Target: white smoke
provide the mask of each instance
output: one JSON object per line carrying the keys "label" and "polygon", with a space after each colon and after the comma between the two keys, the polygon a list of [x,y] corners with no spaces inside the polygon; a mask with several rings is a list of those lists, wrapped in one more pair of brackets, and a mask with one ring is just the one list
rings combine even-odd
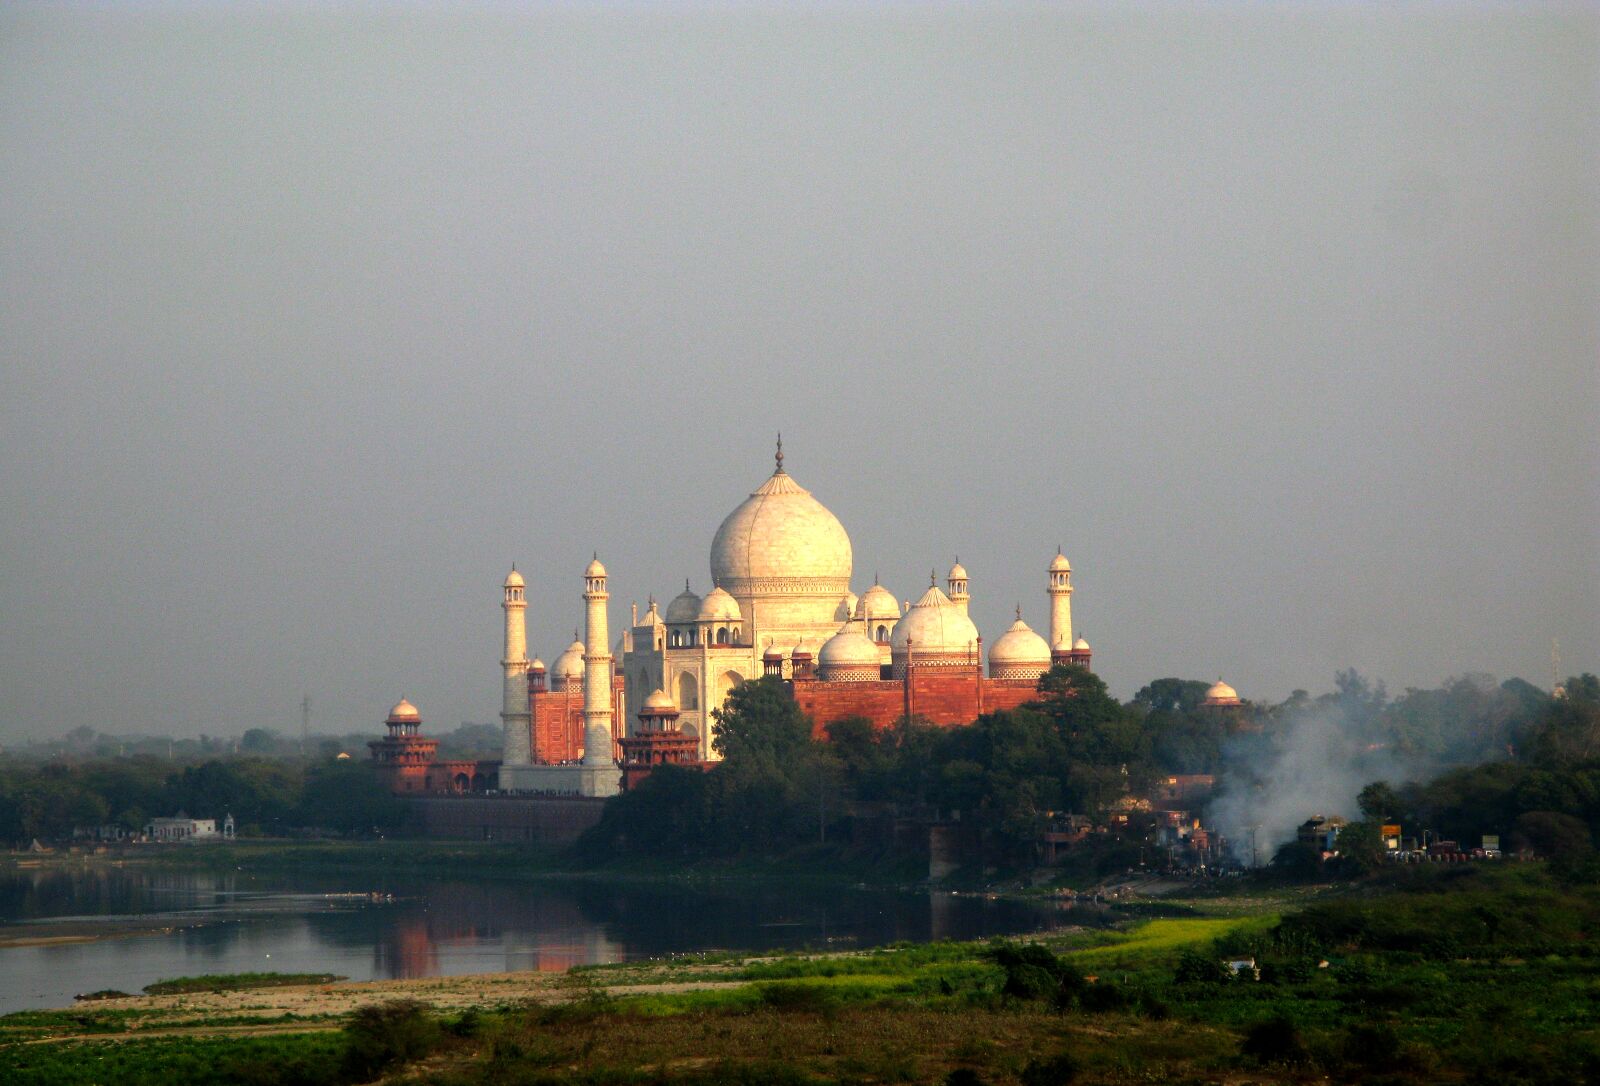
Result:
{"label": "white smoke", "polygon": [[1218,781],[1218,794],[1209,807],[1210,819],[1230,843],[1234,856],[1243,864],[1266,864],[1280,846],[1294,840],[1298,825],[1315,815],[1361,817],[1357,800],[1362,787],[1382,778],[1396,784],[1416,776],[1415,769],[1364,730],[1352,726],[1345,712],[1335,705],[1311,705],[1294,712],[1268,726],[1262,734],[1237,736],[1224,751],[1224,765]]}

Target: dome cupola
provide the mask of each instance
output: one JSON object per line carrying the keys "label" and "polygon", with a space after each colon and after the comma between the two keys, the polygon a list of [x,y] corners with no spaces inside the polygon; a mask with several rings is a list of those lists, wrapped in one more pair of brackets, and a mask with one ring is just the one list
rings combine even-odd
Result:
{"label": "dome cupola", "polygon": [[663,620],[670,625],[683,625],[695,622],[700,610],[701,598],[690,590],[689,583],[686,579],[684,591],[670,601]]}
{"label": "dome cupola", "polygon": [[1216,683],[1209,687],[1202,701],[1202,705],[1208,707],[1226,707],[1237,706],[1241,704],[1241,700],[1235,688],[1220,679]]}
{"label": "dome cupola", "polygon": [[718,586],[705,596],[698,609],[696,619],[700,622],[739,622],[742,616],[737,601],[725,590]]}
{"label": "dome cupola", "polygon": [[575,630],[575,639],[555,660],[549,674],[552,689],[558,690],[567,689],[570,683],[572,689],[579,689],[583,682],[585,669],[584,660],[585,647],[582,641],[577,639]]}
{"label": "dome cupola", "polygon": [[769,479],[726,517],[716,533],[710,552],[712,580],[740,599],[752,596],[825,596],[824,620],[830,620],[841,596],[848,592],[853,556],[848,534],[834,515],[784,471],[780,441],[777,468]]}
{"label": "dome cupola", "polygon": [[817,662],[822,682],[878,680],[881,676],[880,652],[878,646],[865,636],[854,621],[847,624],[821,646],[817,656]]}
{"label": "dome cupola", "polygon": [[936,585],[936,575],[930,575],[930,586],[921,598],[912,605],[892,629],[890,641],[895,677],[903,677],[908,660],[917,667],[969,665],[978,661],[980,637],[975,626],[965,612]]}
{"label": "dome cupola", "polygon": [[1016,621],[991,647],[989,655],[989,674],[992,679],[1020,679],[1037,680],[1051,665],[1051,655],[1048,643],[1022,620],[1020,607],[1018,607]]}
{"label": "dome cupola", "polygon": [[862,621],[865,635],[874,641],[888,642],[890,632],[902,616],[900,606],[894,595],[875,580],[873,585],[861,596],[857,603],[855,617]]}

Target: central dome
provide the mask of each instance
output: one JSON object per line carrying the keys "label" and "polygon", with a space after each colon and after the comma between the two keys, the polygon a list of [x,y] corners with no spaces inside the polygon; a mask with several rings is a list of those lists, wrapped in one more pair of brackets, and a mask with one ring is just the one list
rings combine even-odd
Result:
{"label": "central dome", "polygon": [[736,596],[828,593],[835,601],[848,591],[853,559],[849,537],[835,516],[780,468],[721,523],[712,543],[710,561],[713,582]]}

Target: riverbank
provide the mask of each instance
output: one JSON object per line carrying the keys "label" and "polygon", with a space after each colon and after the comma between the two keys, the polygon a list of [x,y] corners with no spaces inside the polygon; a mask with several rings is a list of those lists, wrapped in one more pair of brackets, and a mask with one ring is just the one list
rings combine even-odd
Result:
{"label": "riverbank", "polygon": [[[1288,914],[1207,915],[1203,899],[1187,902],[1200,916],[1142,921],[1118,932],[1069,932],[1028,939],[900,945],[861,951],[689,957],[539,973],[307,986],[121,1000],[0,1018],[0,1080],[17,1083],[254,1086],[334,1086],[383,1081],[459,1086],[517,1083],[821,1084],[958,1081],[1027,1086],[1048,1082],[1374,1083],[1573,1082],[1600,1066],[1600,1031],[1591,1012],[1600,963],[1586,942],[1597,912],[1590,886],[1563,886],[1536,869],[1459,874],[1423,872]],[[1492,949],[1469,929],[1474,917],[1497,916]]]}
{"label": "riverbank", "polygon": [[905,889],[926,882],[925,863],[918,857],[818,845],[776,857],[686,861],[670,858],[617,860],[599,863],[577,862],[571,854],[557,847],[515,843],[459,842],[390,839],[358,841],[259,839],[197,845],[129,845],[45,856],[17,852],[5,858],[11,868],[19,870],[102,864],[202,871],[379,873],[466,877],[509,881],[552,879],[604,881],[609,883],[670,881],[687,884],[753,880],[811,886],[864,886],[876,889]]}

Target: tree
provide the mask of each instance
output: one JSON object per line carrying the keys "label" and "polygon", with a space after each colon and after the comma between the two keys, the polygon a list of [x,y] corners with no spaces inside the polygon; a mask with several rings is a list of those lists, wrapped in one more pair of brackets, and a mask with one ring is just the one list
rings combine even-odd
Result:
{"label": "tree", "polygon": [[1343,875],[1361,876],[1377,870],[1385,861],[1385,849],[1379,823],[1364,821],[1355,821],[1346,824],[1339,832],[1336,841],[1336,848],[1339,854],[1339,870]]}
{"label": "tree", "polygon": [[1513,836],[1518,842],[1532,848],[1538,856],[1554,861],[1567,862],[1582,860],[1593,852],[1593,841],[1588,826],[1575,817],[1550,811],[1533,811],[1520,815],[1514,823]]}
{"label": "tree", "polygon": [[1372,783],[1363,788],[1358,796],[1358,806],[1367,819],[1377,822],[1399,818],[1402,801],[1391,785],[1386,781],[1380,780]]}
{"label": "tree", "polygon": [[248,729],[241,738],[239,748],[242,752],[250,754],[266,754],[272,752],[278,744],[279,738],[276,732],[260,727]]}

